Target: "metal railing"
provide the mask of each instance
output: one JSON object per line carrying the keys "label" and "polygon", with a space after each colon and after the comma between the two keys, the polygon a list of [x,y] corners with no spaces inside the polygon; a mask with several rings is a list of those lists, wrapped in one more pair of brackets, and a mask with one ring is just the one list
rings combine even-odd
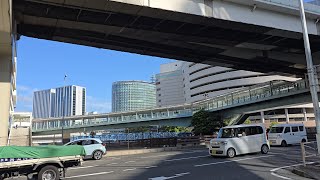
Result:
{"label": "metal railing", "polygon": [[[274,4],[295,9],[299,11],[299,1],[297,0],[259,0],[261,1],[265,1]],[[320,6],[320,1],[318,0],[310,0],[305,2],[305,8],[306,12],[314,13],[316,14],[320,14],[320,8],[316,6]]]}
{"label": "metal railing", "polygon": [[[303,165],[306,166],[307,162],[306,163],[307,158],[313,157],[317,157],[318,155],[319,159],[319,163],[320,161],[320,154],[318,154],[317,143],[316,141],[312,141],[310,142],[302,142],[301,145],[301,150]],[[317,158],[313,158],[314,161]]]}
{"label": "metal railing", "polygon": [[139,122],[156,120],[167,119],[190,117],[198,110],[203,109],[210,111],[215,111],[257,102],[301,93],[309,91],[308,81],[300,80],[295,82],[286,82],[280,81],[270,82],[245,88],[229,93],[209,99],[193,103],[167,107],[148,109],[130,112],[116,113],[102,114],[82,116],[65,117],[62,121],[62,118],[40,119],[33,120],[32,126],[33,132],[56,130],[64,128],[66,129],[71,128],[84,128],[90,126],[96,126],[116,124],[135,122]]}
{"label": "metal railing", "polygon": [[73,136],[71,137],[71,141],[73,141],[78,139],[82,139],[91,138],[89,137],[97,138],[103,141],[114,141],[133,140],[137,140],[155,138],[168,138],[177,137],[177,134],[179,133],[173,132],[142,132],[140,133],[116,133],[100,135],[88,136]]}

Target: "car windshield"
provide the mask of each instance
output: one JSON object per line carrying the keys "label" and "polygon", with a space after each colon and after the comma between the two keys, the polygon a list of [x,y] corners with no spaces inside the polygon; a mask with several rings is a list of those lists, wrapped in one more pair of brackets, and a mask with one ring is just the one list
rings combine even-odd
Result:
{"label": "car windshield", "polygon": [[217,139],[218,138],[232,138],[237,137],[237,133],[238,129],[236,128],[221,128],[219,131]]}
{"label": "car windshield", "polygon": [[272,127],[269,133],[282,133],[284,128],[285,127]]}

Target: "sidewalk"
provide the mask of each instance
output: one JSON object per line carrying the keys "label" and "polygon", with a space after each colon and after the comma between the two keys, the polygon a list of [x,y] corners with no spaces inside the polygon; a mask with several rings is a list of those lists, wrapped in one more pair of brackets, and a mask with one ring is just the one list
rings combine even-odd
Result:
{"label": "sidewalk", "polygon": [[173,147],[165,147],[161,148],[143,149],[138,149],[120,150],[113,150],[107,151],[106,157],[117,156],[128,155],[137,154],[152,153],[156,152],[171,151],[182,150],[182,149],[186,150],[191,149],[193,150],[198,149],[202,149],[204,150],[208,147],[201,145],[197,145],[199,146],[191,146]]}
{"label": "sidewalk", "polygon": [[313,179],[320,180],[320,157],[316,157],[315,159],[317,162],[315,163],[306,165],[306,167],[302,166],[298,166],[293,169],[292,172],[300,176],[309,178]]}

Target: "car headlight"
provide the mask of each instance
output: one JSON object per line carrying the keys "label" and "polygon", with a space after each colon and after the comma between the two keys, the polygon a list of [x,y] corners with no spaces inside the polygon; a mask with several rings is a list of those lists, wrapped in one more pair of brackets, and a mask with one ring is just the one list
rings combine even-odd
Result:
{"label": "car headlight", "polygon": [[220,144],[225,145],[227,144],[227,141],[221,141]]}

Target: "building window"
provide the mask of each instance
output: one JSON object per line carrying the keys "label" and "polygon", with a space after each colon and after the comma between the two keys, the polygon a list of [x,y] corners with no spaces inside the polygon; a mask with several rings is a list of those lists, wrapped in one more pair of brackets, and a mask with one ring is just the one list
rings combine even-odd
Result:
{"label": "building window", "polygon": [[157,96],[161,96],[161,94],[160,94]]}

